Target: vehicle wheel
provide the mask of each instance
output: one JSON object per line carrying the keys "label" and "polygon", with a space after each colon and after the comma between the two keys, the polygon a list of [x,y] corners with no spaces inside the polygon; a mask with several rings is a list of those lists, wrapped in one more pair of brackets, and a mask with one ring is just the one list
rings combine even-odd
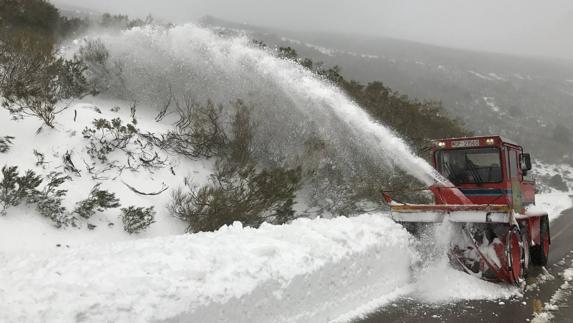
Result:
{"label": "vehicle wheel", "polygon": [[527,268],[525,263],[526,259],[525,250],[525,245],[526,243],[522,240],[523,236],[518,228],[514,227],[508,232],[507,237],[506,244],[506,248],[508,263],[508,269],[510,276],[511,283],[518,287],[522,287],[525,280]]}
{"label": "vehicle wheel", "polygon": [[548,221],[546,217],[541,220],[540,227],[540,244],[531,247],[531,259],[533,264],[537,266],[545,266],[548,260],[550,239],[549,232],[549,225]]}

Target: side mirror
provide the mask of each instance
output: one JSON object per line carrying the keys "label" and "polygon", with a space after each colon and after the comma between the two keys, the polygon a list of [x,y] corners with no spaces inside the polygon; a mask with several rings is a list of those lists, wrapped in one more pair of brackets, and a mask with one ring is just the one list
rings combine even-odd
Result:
{"label": "side mirror", "polygon": [[523,173],[523,175],[526,175],[528,171],[532,169],[531,158],[529,153],[522,153],[520,157],[520,167]]}

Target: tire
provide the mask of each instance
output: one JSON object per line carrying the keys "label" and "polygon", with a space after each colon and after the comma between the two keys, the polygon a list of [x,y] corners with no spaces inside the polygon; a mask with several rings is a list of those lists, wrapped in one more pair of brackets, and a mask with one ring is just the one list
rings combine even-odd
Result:
{"label": "tire", "polygon": [[546,217],[541,220],[540,227],[540,244],[530,247],[531,260],[534,265],[539,266],[543,266],[547,265],[549,253],[549,245],[550,241],[549,230],[549,225],[548,221]]}

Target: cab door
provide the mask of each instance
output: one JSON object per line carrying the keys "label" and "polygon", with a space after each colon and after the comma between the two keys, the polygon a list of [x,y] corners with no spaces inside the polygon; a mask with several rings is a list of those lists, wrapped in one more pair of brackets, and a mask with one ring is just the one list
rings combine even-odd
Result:
{"label": "cab door", "polygon": [[522,180],[522,176],[521,171],[519,167],[519,158],[520,152],[516,149],[506,146],[506,155],[508,174],[508,179],[510,182],[511,189],[512,205],[515,212],[522,213],[522,198],[521,193],[520,184]]}

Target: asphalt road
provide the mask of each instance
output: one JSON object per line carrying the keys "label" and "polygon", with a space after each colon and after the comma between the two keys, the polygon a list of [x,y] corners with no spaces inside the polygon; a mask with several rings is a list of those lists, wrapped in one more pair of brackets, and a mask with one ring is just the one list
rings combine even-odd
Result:
{"label": "asphalt road", "polygon": [[[571,265],[573,258],[573,208],[563,212],[561,216],[550,224],[552,241],[547,269],[555,278],[542,282],[542,268],[530,267],[528,282],[531,285],[522,297],[515,297],[509,300],[504,300],[502,305],[499,301],[466,301],[445,305],[425,304],[412,300],[405,299],[394,302],[395,306],[386,306],[364,318],[354,321],[363,323],[386,322],[459,322],[469,323],[478,322],[500,323],[515,322],[528,322],[534,317],[534,313],[541,311],[545,303],[549,301],[565,280],[558,274]],[[553,312],[554,316],[553,322],[573,322],[573,297],[569,297],[565,303],[561,305],[559,311]]]}

